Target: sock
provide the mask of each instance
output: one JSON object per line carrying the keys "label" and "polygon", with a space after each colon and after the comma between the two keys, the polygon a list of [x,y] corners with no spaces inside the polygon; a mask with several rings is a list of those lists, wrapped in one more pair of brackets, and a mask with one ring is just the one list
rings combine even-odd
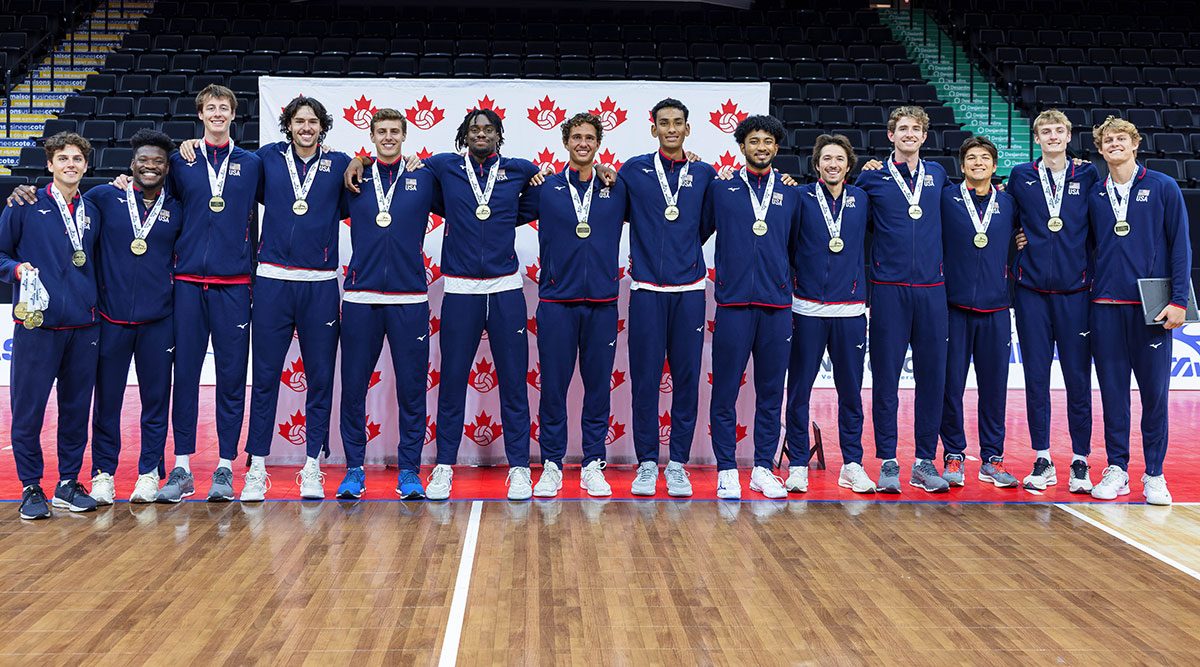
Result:
{"label": "sock", "polygon": [[1048,449],[1044,450],[1037,450],[1037,458],[1046,460],[1051,462],[1051,458]]}
{"label": "sock", "polygon": [[881,462],[885,464],[890,462],[891,463],[897,463],[897,459],[895,458],[888,458],[890,459],[885,459]]}
{"label": "sock", "polygon": [[190,464],[190,455],[177,455],[175,458],[175,466],[183,469],[190,474],[191,473]]}
{"label": "sock", "polygon": [[218,468],[224,468],[232,470],[232,460],[228,459],[223,458],[219,459]]}
{"label": "sock", "polygon": [[251,455],[250,460],[250,465],[251,469],[261,470],[265,470],[265,457],[259,456]]}
{"label": "sock", "polygon": [[1072,463],[1077,461],[1081,461],[1087,464],[1087,457],[1082,455],[1074,454],[1072,458]]}
{"label": "sock", "polygon": [[319,467],[319,460],[315,457],[307,456],[305,466]]}

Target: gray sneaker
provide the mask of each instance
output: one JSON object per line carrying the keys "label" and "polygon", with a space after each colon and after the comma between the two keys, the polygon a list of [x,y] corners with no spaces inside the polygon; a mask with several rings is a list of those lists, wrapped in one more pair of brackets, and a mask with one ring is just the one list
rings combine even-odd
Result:
{"label": "gray sneaker", "polygon": [[876,488],[878,493],[900,494],[901,490],[899,474],[900,470],[898,463],[894,461],[886,461],[881,465],[879,478]]}
{"label": "gray sneaker", "polygon": [[212,478],[212,482],[207,499],[210,502],[226,502],[233,501],[235,497],[232,484],[233,480],[233,473],[231,469],[222,467],[218,467],[214,472]]}
{"label": "gray sneaker", "polygon": [[157,491],[156,502],[163,503],[178,503],[184,498],[193,495],[195,491],[193,475],[182,467],[176,467],[171,472],[165,485]]}
{"label": "gray sneaker", "polygon": [[979,481],[989,482],[1000,488],[1008,488],[1017,487],[1019,483],[1016,477],[1006,470],[1003,461],[1003,457],[991,457],[990,459],[982,464],[978,477]]}
{"label": "gray sneaker", "polygon": [[918,460],[920,462],[914,463],[911,474],[910,485],[916,487],[921,488],[930,493],[943,493],[949,491],[949,483],[941,477],[936,468],[930,460]]}
{"label": "gray sneaker", "polygon": [[631,486],[631,494],[641,496],[652,496],[656,494],[656,487],[658,476],[658,467],[656,462],[652,461],[643,461],[638,466],[635,479]]}
{"label": "gray sneaker", "polygon": [[689,479],[689,475],[682,464],[671,460],[666,467],[664,474],[667,484],[668,495],[672,497],[691,497],[693,494],[693,489]]}
{"label": "gray sneaker", "polygon": [[965,459],[962,455],[950,454],[946,454],[944,462],[944,469],[941,477],[950,485],[953,486],[963,487],[965,483],[964,472],[964,463]]}

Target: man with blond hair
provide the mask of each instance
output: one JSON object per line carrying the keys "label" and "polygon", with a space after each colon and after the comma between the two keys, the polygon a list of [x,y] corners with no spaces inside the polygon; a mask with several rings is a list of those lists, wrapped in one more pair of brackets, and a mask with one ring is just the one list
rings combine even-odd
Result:
{"label": "man with blond hair", "polygon": [[1095,167],[1087,162],[1073,163],[1066,153],[1073,127],[1069,119],[1056,108],[1039,113],[1033,124],[1034,140],[1042,151],[1039,159],[1013,167],[1006,190],[1017,201],[1018,223],[1029,243],[1016,259],[1014,305],[1024,373],[1028,428],[1036,458],[1032,472],[1022,480],[1027,489],[1043,490],[1057,483],[1056,471],[1050,455],[1050,367],[1056,350],[1066,390],[1068,428],[1073,453],[1068,486],[1071,493],[1088,493],[1092,490],[1088,462],[1092,424],[1091,405],[1091,333],[1088,328],[1089,290],[1093,277],[1092,257],[1089,251],[1088,194],[1099,180]]}
{"label": "man with blond hair", "polygon": [[901,106],[892,111],[888,123],[888,136],[895,148],[884,164],[868,163],[856,184],[869,195],[873,236],[870,260],[871,303],[870,352],[873,375],[872,402],[877,457],[883,460],[877,487],[879,492],[900,493],[899,468],[896,458],[897,434],[898,382],[910,344],[913,352],[913,372],[916,385],[914,426],[916,455],[910,484],[930,492],[946,492],[949,487],[934,465],[942,413],[947,356],[948,312],[942,261],[941,191],[947,183],[947,174],[939,164],[921,160],[920,149],[927,137],[929,117],[921,107]]}
{"label": "man with blond hair", "polygon": [[[1093,139],[1108,167],[1109,176],[1088,193],[1089,219],[1095,247],[1095,278],[1091,292],[1090,326],[1103,407],[1105,441],[1108,463],[1091,497],[1108,501],[1129,493],[1130,374],[1136,376],[1142,403],[1141,429],[1145,467],[1143,495],[1149,504],[1168,505],[1172,502],[1162,470],[1168,441],[1168,406],[1173,330],[1183,325],[1188,296],[1191,259],[1187,212],[1180,189],[1172,177],[1150,170],[1136,161],[1141,137],[1133,123],[1111,116],[1094,129]],[[1154,325],[1145,324],[1137,280],[1144,278],[1169,278],[1171,299],[1156,315]]]}

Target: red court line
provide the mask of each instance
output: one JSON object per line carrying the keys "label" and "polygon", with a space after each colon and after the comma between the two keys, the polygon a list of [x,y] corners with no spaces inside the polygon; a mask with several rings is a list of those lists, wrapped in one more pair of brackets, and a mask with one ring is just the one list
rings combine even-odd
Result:
{"label": "red court line", "polygon": [[[902,391],[899,426],[903,492],[900,496],[865,496],[882,501],[1091,502],[1090,496],[1067,493],[1067,479],[1071,448],[1065,422],[1065,397],[1062,391],[1051,392],[1053,410],[1051,447],[1061,483],[1038,496],[1020,489],[998,489],[977,480],[978,460],[967,460],[967,486],[944,494],[929,494],[906,484],[912,459],[912,391]],[[1164,470],[1175,502],[1200,502],[1200,433],[1192,425],[1200,424],[1200,392],[1175,391],[1171,396],[1171,443]],[[813,392],[811,415],[824,432],[827,471],[811,470],[808,494],[791,494],[792,499],[847,500],[864,498],[836,485],[841,459],[836,442],[836,392],[831,389],[818,389]],[[1033,461],[1025,419],[1024,391],[1010,389],[1008,398],[1006,466],[1020,479],[1030,471]],[[506,498],[506,467],[456,467],[453,494],[454,499]],[[217,461],[212,387],[202,387],[197,453],[191,461],[199,492],[203,492]],[[128,498],[136,477],[138,397],[135,386],[127,389],[122,428],[124,447],[117,476],[118,498]],[[1132,408],[1131,494],[1121,500],[1140,502],[1140,478],[1143,471],[1140,438],[1136,430],[1141,414],[1136,391]],[[396,470],[381,466],[367,466],[367,499],[395,499]],[[272,482],[271,499],[298,499],[297,466],[269,466]],[[1092,477],[1095,482],[1105,464],[1099,392],[1093,396]],[[10,449],[0,453],[0,499],[19,499],[20,490]],[[52,396],[42,440],[48,474],[46,486],[52,483],[56,466],[54,427],[58,413]],[[696,499],[715,499],[716,473],[713,466],[689,466]],[[628,493],[634,474],[634,465],[614,465],[605,472],[617,499],[636,498]],[[878,474],[878,461],[874,458],[869,391],[863,392],[866,409],[864,464],[873,478]],[[579,486],[579,466],[568,464],[559,498],[587,498]],[[331,499],[345,467],[325,464],[327,494]],[[968,454],[978,458],[976,425],[970,419],[966,425]],[[0,446],[9,446],[8,410],[0,418]],[[762,499],[761,495],[749,491],[749,469],[742,469],[743,499]],[[698,434],[692,451],[709,452],[710,443]],[[965,404],[968,416],[974,413],[976,392],[968,391]],[[235,488],[240,489],[244,461],[235,461]],[[739,443],[739,453],[749,453],[753,433]],[[8,387],[0,388],[0,405],[8,405]],[[664,480],[660,478],[658,499],[667,499]],[[85,457],[85,476],[90,468],[90,451]],[[168,435],[168,466],[171,461],[172,444]],[[424,467],[421,476],[427,476],[430,468]],[[535,463],[534,478],[541,472]]]}

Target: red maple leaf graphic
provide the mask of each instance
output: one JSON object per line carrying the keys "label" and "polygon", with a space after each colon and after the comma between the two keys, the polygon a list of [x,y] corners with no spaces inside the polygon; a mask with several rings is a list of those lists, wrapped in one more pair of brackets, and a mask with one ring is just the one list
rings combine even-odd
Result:
{"label": "red maple leaf graphic", "polygon": [[532,335],[537,336],[537,322],[536,317],[537,316],[528,318],[527,323],[527,329]]}
{"label": "red maple leaf graphic", "polygon": [[603,129],[606,131],[612,131],[626,120],[627,114],[626,110],[618,108],[616,103],[609,96],[599,103],[599,108],[589,110],[590,113],[600,117]]}
{"label": "red maple leaf graphic", "polygon": [[620,170],[623,162],[618,159],[617,158],[616,154],[605,148],[599,155],[597,159],[600,164],[606,165],[611,167],[615,170]]}
{"label": "red maple leaf graphic", "polygon": [[373,153],[364,147],[360,147],[355,153],[355,157],[362,157],[371,158]]}
{"label": "red maple leaf graphic", "polygon": [[540,426],[537,420],[532,420],[530,428],[530,436],[533,441],[539,442]]}
{"label": "red maple leaf graphic", "polygon": [[549,130],[554,128],[565,120],[566,110],[556,107],[556,103],[547,96],[540,101],[536,107],[527,110],[527,117],[534,124],[543,130]]}
{"label": "red maple leaf graphic", "polygon": [[541,390],[540,377],[540,362],[535,365],[535,368],[531,369],[527,372],[527,383],[531,386],[540,391]]}
{"label": "red maple leaf graphic", "polygon": [[444,217],[431,213],[427,222],[426,229],[426,233],[427,235],[433,232],[433,231],[444,223]]}
{"label": "red maple leaf graphic", "polygon": [[[740,382],[740,386],[745,386],[747,379],[747,374],[743,371]],[[713,373],[709,372],[707,375],[708,383],[711,386],[713,383]]]}
{"label": "red maple leaf graphic", "polygon": [[481,393],[485,393],[489,392],[495,388],[497,384],[497,374],[494,367],[487,358],[483,358],[478,362],[470,373],[469,382],[471,386]]}
{"label": "red maple leaf graphic", "polygon": [[610,391],[614,390],[626,381],[626,373],[618,370],[612,373],[610,384]]}
{"label": "red maple leaf graphic", "polygon": [[617,332],[620,333],[624,332],[626,325],[626,319],[618,319],[617,326]]}
{"label": "red maple leaf graphic", "polygon": [[433,152],[429,150],[425,147],[422,147],[415,155],[422,160],[426,160],[433,156]]}
{"label": "red maple leaf graphic", "polygon": [[364,95],[355,101],[354,105],[343,109],[343,118],[360,130],[369,128],[371,120],[377,110],[368,99]]}
{"label": "red maple leaf graphic", "polygon": [[372,421],[368,415],[365,432],[367,441],[369,442],[377,437],[381,434],[381,425]]}
{"label": "red maple leaf graphic", "polygon": [[735,442],[739,442],[743,440],[747,435],[748,431],[748,427],[739,423],[735,427]]}
{"label": "red maple leaf graphic", "polygon": [[430,321],[430,334],[437,334],[440,330],[440,318],[435,316],[431,316]]}
{"label": "red maple leaf graphic", "polygon": [[373,371],[369,381],[368,389],[372,388],[380,383],[382,379],[382,375],[381,371]]}
{"label": "red maple leaf graphic", "polygon": [[436,441],[437,433],[437,424],[432,419],[432,417],[427,416],[426,421],[425,437],[424,444],[427,446]]}
{"label": "red maple leaf graphic", "polygon": [[608,422],[609,424],[606,436],[606,445],[610,445],[625,435],[626,429],[625,425],[616,421],[614,417],[610,416]]}
{"label": "red maple leaf graphic", "polygon": [[659,422],[660,426],[659,431],[659,440],[661,446],[666,446],[670,444],[671,424],[671,419],[669,411],[664,411],[659,417]]}
{"label": "red maple leaf graphic", "polygon": [[556,171],[562,171],[566,165],[566,161],[556,159],[555,153],[548,147],[538,153],[537,157],[533,160],[534,164],[540,168],[546,165],[552,165]]}
{"label": "red maple leaf graphic", "polygon": [[473,423],[466,425],[464,430],[467,436],[479,446],[488,446],[502,435],[503,430],[500,424],[494,423],[489,415],[484,411],[478,415]]}
{"label": "red maple leaf graphic", "polygon": [[302,357],[298,357],[289,367],[283,370],[281,376],[281,382],[296,392],[302,392],[306,390],[307,386],[304,365]]}
{"label": "red maple leaf graphic", "polygon": [[707,268],[707,277],[709,281],[715,283],[715,279],[716,273],[715,268]]}
{"label": "red maple leaf graphic", "polygon": [[738,124],[747,118],[749,114],[739,110],[737,105],[729,98],[726,103],[722,104],[718,111],[710,112],[710,122],[721,131],[731,135],[734,132]]}
{"label": "red maple leaf graphic", "polygon": [[622,266],[623,267],[618,267],[618,280],[622,280],[626,277],[627,271],[626,267]]}
{"label": "red maple leaf graphic", "polygon": [[483,109],[490,109],[494,111],[502,121],[505,117],[505,109],[495,106],[496,102],[485,95],[485,97],[477,101],[477,106],[469,108],[467,112]]}
{"label": "red maple leaf graphic", "polygon": [[540,278],[540,260],[536,260],[533,264],[526,266],[526,276],[535,284],[539,282]]}
{"label": "red maple leaf graphic", "polygon": [[434,421],[432,416],[425,416],[425,444],[429,445],[438,439],[438,422]]}
{"label": "red maple leaf graphic", "polygon": [[431,363],[427,363],[427,391],[430,391],[440,383],[440,371],[433,368]]}
{"label": "red maple leaf graphic", "polygon": [[439,265],[433,262],[432,258],[423,251],[422,252],[427,282],[427,285],[431,285],[442,276]]}
{"label": "red maple leaf graphic", "polygon": [[301,411],[297,410],[286,422],[278,425],[278,434],[293,445],[304,445],[306,442],[306,417]]}
{"label": "red maple leaf graphic", "polygon": [[728,166],[735,170],[739,169],[743,166],[731,152],[727,151],[719,157],[717,162],[711,163],[715,170],[720,171],[723,167]]}
{"label": "red maple leaf graphic", "polygon": [[433,101],[428,99],[426,95],[416,102],[416,106],[405,109],[405,115],[409,123],[422,130],[427,130],[433,127],[443,120],[444,116],[444,109],[435,107]]}
{"label": "red maple leaf graphic", "polygon": [[713,320],[707,320],[707,329],[709,333],[715,333],[715,319]]}

